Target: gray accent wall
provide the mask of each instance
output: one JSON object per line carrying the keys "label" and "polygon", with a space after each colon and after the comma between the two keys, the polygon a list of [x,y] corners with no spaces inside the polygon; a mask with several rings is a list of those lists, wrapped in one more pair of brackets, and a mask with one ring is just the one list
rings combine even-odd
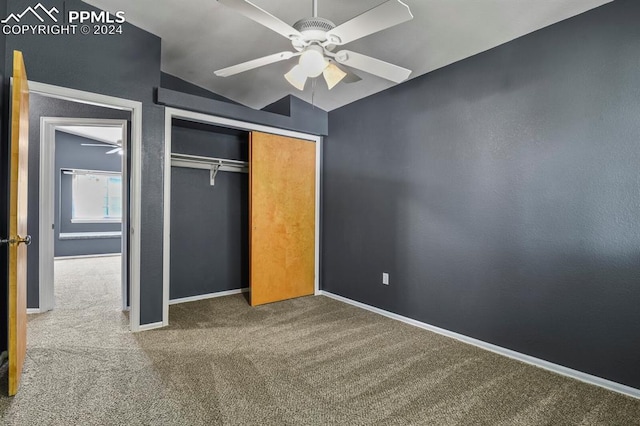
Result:
{"label": "gray accent wall", "polygon": [[[330,134],[324,145],[322,286],[324,290],[529,355],[640,389],[640,24],[640,1],[619,0],[331,112],[329,116]],[[390,286],[381,285],[382,272],[390,272]]]}
{"label": "gray accent wall", "polygon": [[[249,287],[248,242],[248,175],[231,172],[218,172],[214,186],[210,186],[209,171],[177,167],[172,167],[171,190],[171,220],[170,299],[175,299]],[[219,127],[174,120],[172,131],[172,151],[176,153],[248,161],[248,133]]]}
{"label": "gray accent wall", "polygon": [[122,156],[115,154],[105,154],[110,148],[86,146],[81,144],[98,144],[98,141],[62,132],[57,130],[55,138],[55,226],[55,241],[54,248],[56,257],[67,256],[90,255],[117,253],[121,252],[121,237],[95,238],[85,237],[74,239],[61,239],[60,234],[75,233],[120,232],[122,227],[121,223],[72,223],[72,184],[73,176],[62,173],[63,169],[91,170],[122,172]]}

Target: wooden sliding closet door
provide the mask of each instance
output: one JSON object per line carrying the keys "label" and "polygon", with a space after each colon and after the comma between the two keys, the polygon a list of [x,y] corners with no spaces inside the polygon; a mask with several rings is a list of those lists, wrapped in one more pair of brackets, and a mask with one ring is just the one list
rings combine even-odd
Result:
{"label": "wooden sliding closet door", "polygon": [[250,144],[250,299],[253,306],[314,294],[315,254],[315,173],[316,163],[314,142],[252,131]]}

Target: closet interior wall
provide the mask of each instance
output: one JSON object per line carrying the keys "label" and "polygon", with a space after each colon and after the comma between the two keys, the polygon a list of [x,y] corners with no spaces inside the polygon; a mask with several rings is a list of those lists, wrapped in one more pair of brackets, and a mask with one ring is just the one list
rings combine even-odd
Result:
{"label": "closet interior wall", "polygon": [[[220,292],[245,288],[249,287],[249,273],[248,174],[221,171],[216,174],[214,187],[210,183],[210,174],[208,170],[172,166],[171,173],[170,282],[170,300],[209,295]],[[172,123],[172,154],[183,154],[243,161],[248,161],[248,132],[188,121],[175,119]]]}

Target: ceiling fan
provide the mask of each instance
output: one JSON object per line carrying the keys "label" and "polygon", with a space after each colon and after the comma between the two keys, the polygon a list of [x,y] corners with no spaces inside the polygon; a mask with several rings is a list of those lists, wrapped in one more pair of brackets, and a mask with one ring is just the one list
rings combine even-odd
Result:
{"label": "ceiling fan", "polygon": [[116,154],[123,155],[123,149],[121,145],[116,145],[104,143],[105,144],[98,144],[82,143],[81,146],[105,147],[113,148],[105,153],[108,154]]}
{"label": "ceiling fan", "polygon": [[282,35],[290,40],[296,52],[284,51],[215,71],[216,76],[226,77],[277,62],[299,57],[299,61],[285,76],[288,82],[300,90],[304,90],[307,79],[319,77],[322,73],[330,91],[340,80],[347,83],[361,80],[358,76],[340,68],[337,64],[357,69],[397,83],[404,81],[410,76],[411,70],[371,57],[347,50],[334,51],[337,47],[412,19],[413,17],[408,6],[400,0],[389,0],[338,26],[326,19],[317,16],[317,0],[313,0],[313,17],[301,19],[291,26],[247,0],[217,0],[222,4]]}

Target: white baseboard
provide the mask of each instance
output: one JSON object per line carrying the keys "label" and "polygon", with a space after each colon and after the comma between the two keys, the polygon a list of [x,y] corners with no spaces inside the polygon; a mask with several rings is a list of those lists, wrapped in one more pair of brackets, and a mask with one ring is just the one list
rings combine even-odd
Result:
{"label": "white baseboard", "polygon": [[173,299],[169,301],[169,305],[171,305],[190,302],[208,299],[227,296],[232,295],[248,292],[250,288],[243,288],[241,289],[237,289],[206,294],[187,297],[183,298]]}
{"label": "white baseboard", "polygon": [[107,253],[105,254],[86,255],[68,256],[62,256],[54,257],[54,260],[63,260],[80,259],[93,258],[108,257],[112,257],[121,256],[121,253]]}
{"label": "white baseboard", "polygon": [[42,313],[41,312],[39,308],[38,308],[27,308],[27,315],[36,314]]}
{"label": "white baseboard", "polygon": [[141,324],[138,329],[137,331],[140,332],[147,331],[164,327],[165,323],[164,325],[162,321],[153,323],[145,324]]}
{"label": "white baseboard", "polygon": [[322,295],[384,316],[393,319],[448,337],[452,338],[507,357],[574,379],[635,398],[640,399],[640,389],[635,388],[563,366],[528,355],[524,354],[467,336],[428,324],[403,316],[325,291],[321,291]]}

